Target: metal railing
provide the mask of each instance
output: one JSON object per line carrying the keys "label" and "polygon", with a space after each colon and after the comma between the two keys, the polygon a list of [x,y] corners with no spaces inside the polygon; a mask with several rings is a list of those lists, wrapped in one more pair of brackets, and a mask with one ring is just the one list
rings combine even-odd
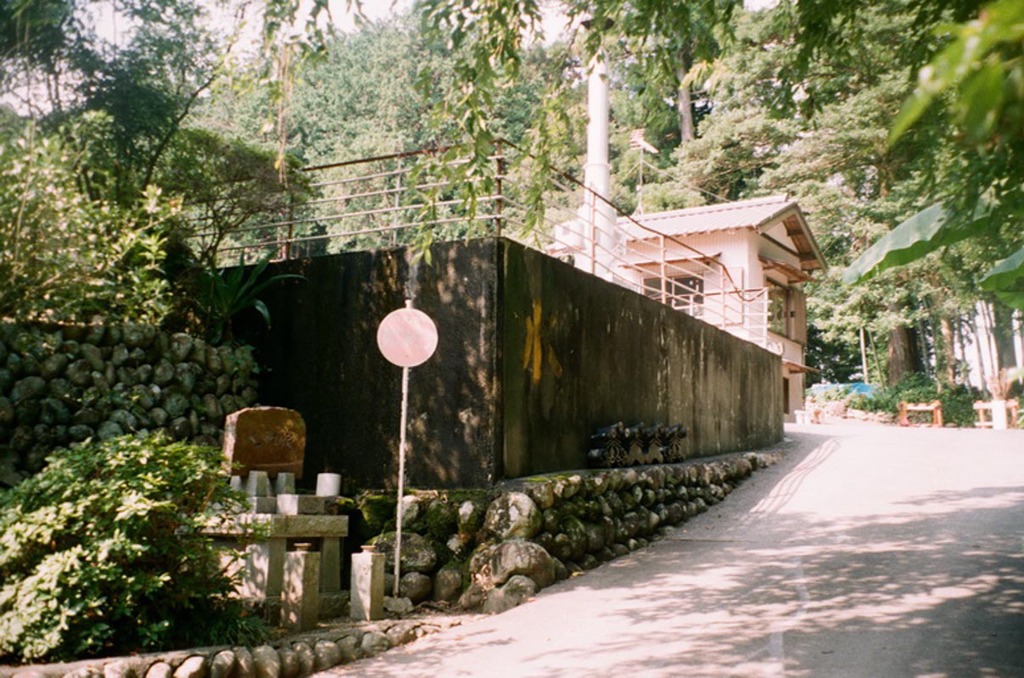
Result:
{"label": "metal railing", "polygon": [[[688,244],[681,238],[663,233],[643,224],[640,217],[630,216],[606,198],[595,193],[573,178],[557,172],[550,182],[559,192],[576,196],[575,204],[584,208],[548,207],[543,215],[547,226],[532,242],[540,242],[540,249],[604,279],[654,299],[763,347],[768,345],[768,294],[765,288],[748,289],[735,281],[733,273],[719,261]],[[598,214],[603,209],[612,210],[617,217],[610,228],[604,228]]]}
{"label": "metal railing", "polygon": [[[487,160],[487,167],[471,166],[465,160],[448,158],[450,149],[403,153],[305,168],[310,198],[281,212],[259,215],[225,235],[210,230],[197,232],[193,241],[198,248],[211,246],[209,238],[216,236],[216,260],[223,265],[251,263],[266,257],[277,260],[325,255],[345,251],[386,248],[485,235],[502,235],[572,263],[576,267],[654,299],[764,347],[768,342],[768,290],[745,288],[722,263],[673,236],[654,230],[567,174],[548,168],[549,188],[544,194],[542,224],[526,231],[527,202],[524,164],[511,162],[507,151],[518,152],[511,144],[501,144]],[[435,171],[442,165],[464,169],[453,182],[450,173]],[[613,216],[610,227],[601,227],[600,211]],[[471,193],[463,189],[471,184],[477,189]]]}

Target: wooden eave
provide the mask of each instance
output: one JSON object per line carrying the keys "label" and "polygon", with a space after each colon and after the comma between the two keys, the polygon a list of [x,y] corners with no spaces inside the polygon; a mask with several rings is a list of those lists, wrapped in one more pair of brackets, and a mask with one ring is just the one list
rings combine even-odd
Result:
{"label": "wooden eave", "polygon": [[[710,255],[667,259],[663,262],[665,266],[684,266],[687,264],[701,264],[708,266],[719,260],[721,253]],[[662,261],[648,260],[632,262],[631,266],[645,272],[659,272],[662,265]]]}
{"label": "wooden eave", "polygon": [[759,256],[765,271],[777,270],[783,273],[786,277],[788,282],[793,283],[805,282],[810,278],[810,274],[801,267],[796,266],[787,262],[768,257],[763,256]]}
{"label": "wooden eave", "polygon": [[783,359],[783,364],[789,373],[820,373],[818,369],[793,361],[787,359]]}
{"label": "wooden eave", "polygon": [[796,247],[799,256],[801,269],[805,271],[825,270],[827,266],[822,254],[798,208],[785,217],[782,221],[788,235]]}

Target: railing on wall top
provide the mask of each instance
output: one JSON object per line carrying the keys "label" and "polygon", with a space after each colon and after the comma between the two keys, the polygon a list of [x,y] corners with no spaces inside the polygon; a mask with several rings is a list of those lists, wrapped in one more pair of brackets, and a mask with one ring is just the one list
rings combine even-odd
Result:
{"label": "railing on wall top", "polygon": [[[732,274],[722,263],[674,237],[650,228],[568,174],[549,168],[549,189],[543,194],[543,221],[527,232],[526,164],[511,163],[508,152],[518,150],[505,142],[490,156],[487,174],[459,159],[444,158],[450,149],[410,152],[304,168],[311,198],[275,214],[260,214],[226,234],[209,229],[196,232],[192,243],[198,248],[215,248],[214,257],[222,266],[254,262],[267,257],[276,260],[310,257],[349,251],[404,246],[483,235],[501,235],[550,254],[592,274],[645,295],[759,345],[768,346],[768,296],[765,288],[749,289],[735,281]],[[456,184],[435,169],[441,164],[467,167]],[[601,226],[596,214],[603,209],[615,214],[611,228]],[[470,182],[478,189],[469,194],[463,188]]]}

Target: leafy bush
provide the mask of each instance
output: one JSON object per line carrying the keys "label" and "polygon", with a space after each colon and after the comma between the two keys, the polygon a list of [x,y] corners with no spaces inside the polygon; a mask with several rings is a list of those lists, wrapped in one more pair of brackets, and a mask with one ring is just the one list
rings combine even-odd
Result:
{"label": "leafy bush", "polygon": [[838,402],[848,400],[851,396],[851,390],[848,384],[838,384],[825,388],[808,389],[805,400],[817,402]]}
{"label": "leafy bush", "polygon": [[967,427],[974,425],[975,417],[973,403],[978,395],[969,388],[961,385],[944,387],[940,394],[937,382],[922,374],[912,374],[895,386],[879,388],[870,396],[855,396],[849,400],[849,407],[871,412],[886,412],[896,415],[900,401],[924,403],[938,400],[942,403],[943,418],[946,423]]}
{"label": "leafy bush", "polygon": [[[170,309],[167,283],[163,276],[163,241],[160,227],[176,209],[152,187],[130,208],[91,195],[87,188],[104,185],[104,174],[80,169],[94,131],[86,125],[69,128],[63,137],[45,137],[30,125],[21,138],[11,141],[0,140],[0,317],[69,321],[89,320],[96,314],[131,321],[158,323]],[[100,126],[104,121],[90,120]]]}
{"label": "leafy bush", "polygon": [[159,435],[149,438],[125,437],[56,451],[42,471],[0,497],[0,659],[49,660],[197,645],[252,642],[262,635],[262,623],[246,614],[210,540],[200,531],[215,518],[217,506],[232,506],[237,499],[222,476],[219,450],[183,443],[171,443]]}

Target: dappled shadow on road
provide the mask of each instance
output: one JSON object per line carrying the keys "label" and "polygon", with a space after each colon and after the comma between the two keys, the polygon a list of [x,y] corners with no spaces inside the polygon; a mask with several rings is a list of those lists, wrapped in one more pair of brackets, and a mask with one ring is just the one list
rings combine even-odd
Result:
{"label": "dappled shadow on road", "polygon": [[[907,495],[876,510],[829,510],[849,497],[819,496],[820,510],[811,510],[800,488],[826,466],[840,466],[841,445],[826,440],[791,457],[758,494],[734,493],[740,509],[726,524],[714,523],[714,510],[650,547],[544,592],[541,600],[507,613],[507,623],[467,627],[414,658],[375,665],[364,675],[414,675],[617,676],[1017,676],[1024,675],[1024,546],[1020,524],[1024,502],[1024,483],[1005,478],[982,486],[967,482]],[[530,607],[561,617],[553,631],[531,628]],[[451,655],[465,651],[475,653],[472,668],[449,662]]]}
{"label": "dappled shadow on road", "polygon": [[[780,511],[806,477],[837,450],[830,442],[805,457],[743,519],[746,529],[735,541],[701,540],[699,530],[686,530],[634,557],[661,574],[650,581],[612,583],[602,591],[584,578],[574,585],[593,596],[594,617],[620,620],[620,635],[589,647],[577,660],[594,664],[595,655],[607,656],[602,675],[622,673],[756,676],[761,675],[816,676],[1024,676],[1024,555],[1020,530],[1007,529],[1007,515],[1020,517],[1024,508],[1024,487],[985,487],[935,492],[904,502],[906,510],[828,519]],[[662,600],[659,605],[639,606],[624,603],[619,586],[627,586],[635,597]],[[683,557],[671,541],[684,541],[689,548]],[[570,669],[545,675],[575,675]],[[628,565],[613,563],[627,575]]]}
{"label": "dappled shadow on road", "polygon": [[[799,537],[791,542],[766,545],[756,543],[714,544],[719,552],[712,563],[683,574],[668,574],[639,588],[678,600],[679,608],[654,607],[601,611],[625,617],[620,649],[628,656],[631,643],[642,643],[660,632],[671,638],[656,654],[629,660],[631,668],[690,667],[700,675],[949,675],[1024,675],[1024,561],[1019,544],[998,537],[991,543],[964,543],[942,525],[944,519],[907,520],[895,525],[868,525],[818,529],[812,521],[786,517],[788,528]],[[995,509],[974,509],[966,519],[984,524]],[[1024,506],[1019,493],[1000,493],[1017,510]],[[646,554],[652,561],[675,556],[657,548]],[[616,651],[604,646],[597,651]]]}

